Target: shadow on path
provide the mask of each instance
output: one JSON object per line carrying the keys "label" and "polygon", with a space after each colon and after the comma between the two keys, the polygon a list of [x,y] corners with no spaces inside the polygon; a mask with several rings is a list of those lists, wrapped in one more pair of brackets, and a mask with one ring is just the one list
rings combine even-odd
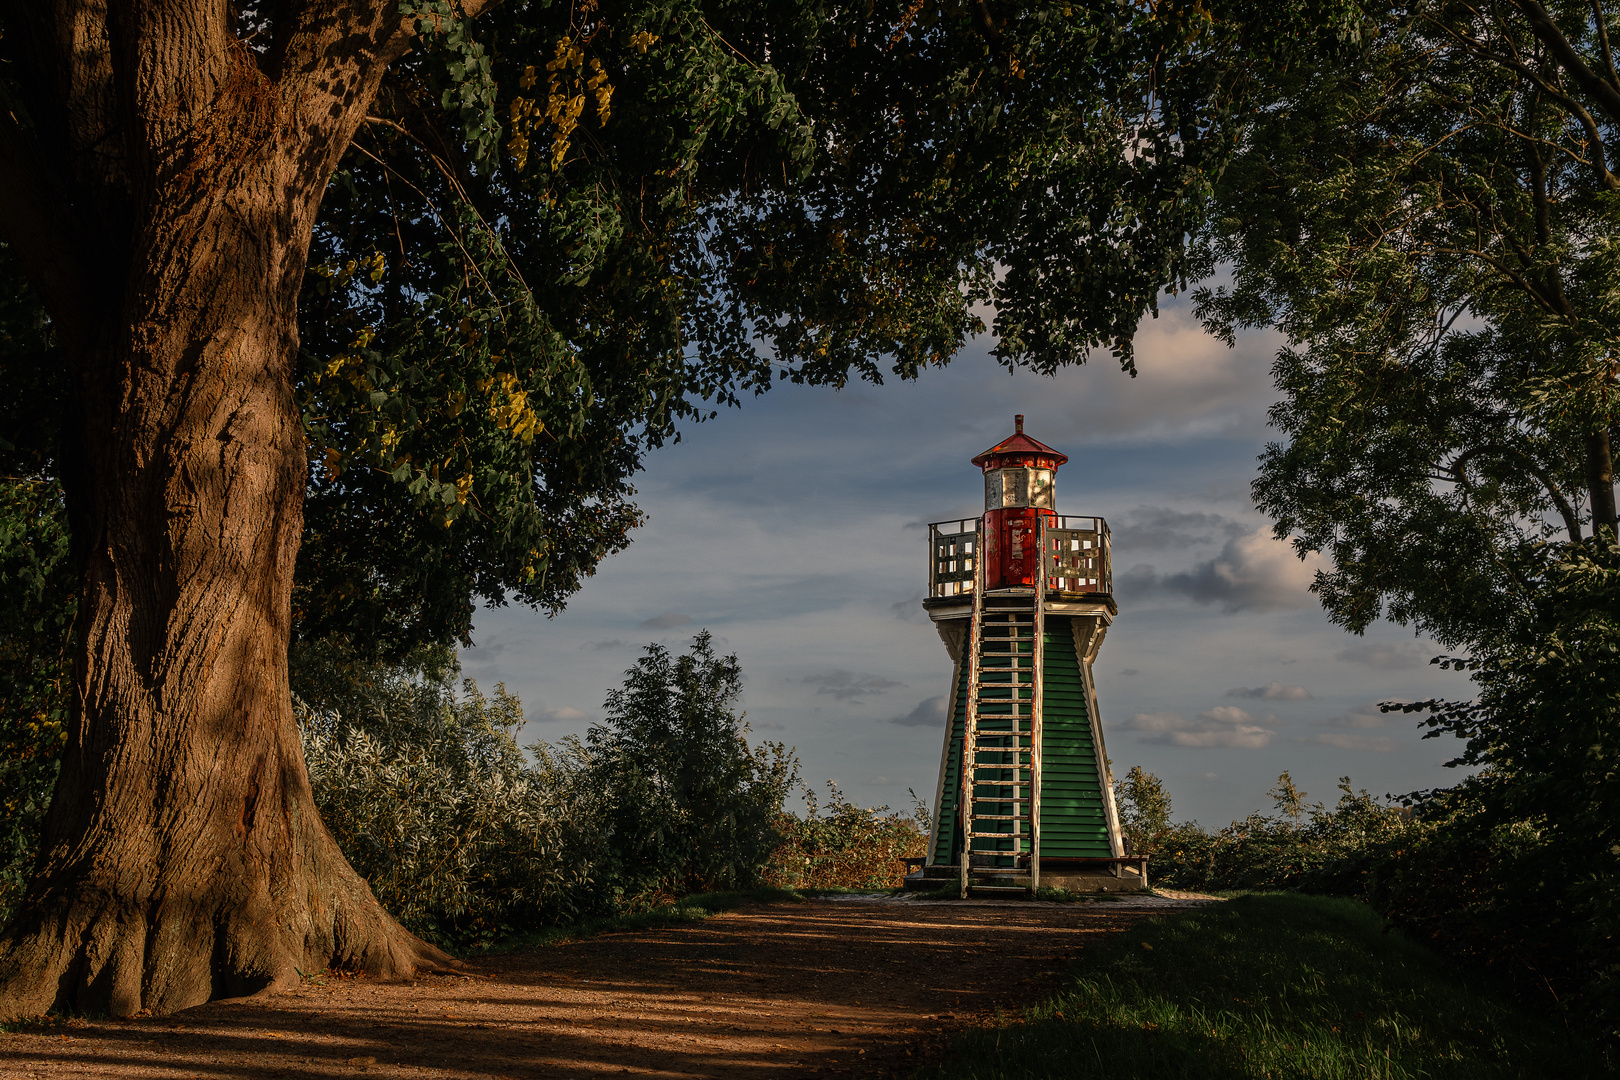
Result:
{"label": "shadow on path", "polygon": [[747,908],[687,926],[617,934],[480,960],[470,976],[432,976],[399,985],[332,978],[261,1002],[205,1005],[171,1017],[113,1021],[68,1021],[0,1037],[0,1078],[151,1080],[373,1077],[449,1080],[497,1078],[696,1077],[753,1078],[821,1075],[898,1076],[945,1054],[951,1033],[965,1025],[1036,1001],[1054,990],[1058,968],[1098,935],[1118,931],[1155,910],[1108,910],[1101,905],[957,907],[814,901]]}

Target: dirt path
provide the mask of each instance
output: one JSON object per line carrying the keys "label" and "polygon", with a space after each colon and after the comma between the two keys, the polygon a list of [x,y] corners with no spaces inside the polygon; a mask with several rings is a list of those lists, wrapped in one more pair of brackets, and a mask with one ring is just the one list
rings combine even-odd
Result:
{"label": "dirt path", "polygon": [[1117,904],[944,904],[825,901],[752,907],[684,927],[613,935],[478,961],[473,975],[425,977],[407,985],[333,979],[268,999],[238,1004],[213,1003],[167,1018],[61,1023],[0,1037],[0,1078],[96,1077],[111,1080],[367,1077],[449,1080],[501,1078],[691,1077],[786,1078],[816,1074],[901,1075],[943,1053],[951,1032],[978,1019],[1034,1001],[1054,988],[1057,966],[1098,936],[1122,930],[1138,919],[1195,902],[1151,899]]}

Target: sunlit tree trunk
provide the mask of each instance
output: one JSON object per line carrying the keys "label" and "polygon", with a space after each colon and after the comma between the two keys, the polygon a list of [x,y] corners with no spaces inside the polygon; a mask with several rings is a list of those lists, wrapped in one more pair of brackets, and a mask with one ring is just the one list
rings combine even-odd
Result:
{"label": "sunlit tree trunk", "polygon": [[32,125],[7,128],[0,149],[0,223],[41,289],[71,369],[75,414],[63,476],[81,578],[72,727],[33,882],[0,947],[0,1017],[65,1007],[117,1015],[174,1009],[275,987],[332,964],[390,977],[451,962],[388,917],[333,843],[313,804],[289,697],[287,662],[293,571],[301,533],[306,451],[292,382],[297,343],[295,307],[315,213],[330,173],[370,102],[388,55],[404,48],[396,3],[289,6],[270,56],[257,58],[237,40],[226,3],[61,4],[5,16],[7,58],[30,67]]}

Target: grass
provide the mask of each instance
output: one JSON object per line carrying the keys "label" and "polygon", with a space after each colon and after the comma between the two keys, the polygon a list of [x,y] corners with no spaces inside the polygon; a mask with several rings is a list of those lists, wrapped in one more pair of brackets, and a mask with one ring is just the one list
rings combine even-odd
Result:
{"label": "grass", "polygon": [[[1034,899],[1045,902],[1070,903],[1112,903],[1124,901],[1124,895],[1113,893],[1072,892],[1066,890],[1049,887],[1043,887],[1036,891]],[[960,899],[960,885],[954,882],[933,890],[912,892],[910,896],[915,900],[939,901]]]}
{"label": "grass", "polygon": [[1264,1078],[1309,1078],[1313,1080],[1474,1080],[1609,1077],[1615,1074],[1595,1047],[1574,1037],[1548,1017],[1526,1012],[1421,946],[1386,930],[1379,916],[1355,901],[1288,894],[1242,896],[1225,904],[1143,922],[1106,943],[1088,947],[1059,996],[1023,1015],[963,1033],[951,1063],[925,1075],[942,1080],[996,1080],[1106,1077],[1110,1080],[1260,1080]]}
{"label": "grass", "polygon": [[1043,886],[1036,891],[1034,899],[1044,902],[1071,903],[1113,903],[1122,902],[1126,897],[1120,893],[1094,892],[1075,892],[1059,888]]}
{"label": "grass", "polygon": [[911,895],[914,900],[955,900],[960,898],[960,887],[958,883],[954,882],[932,890],[925,890],[915,891]]}
{"label": "grass", "polygon": [[699,893],[685,897],[673,904],[636,913],[598,917],[566,925],[546,927],[512,935],[486,947],[468,951],[467,955],[489,955],[554,945],[607,933],[645,930],[702,921],[713,915],[750,904],[804,900],[804,895],[788,890],[763,887],[747,891]]}

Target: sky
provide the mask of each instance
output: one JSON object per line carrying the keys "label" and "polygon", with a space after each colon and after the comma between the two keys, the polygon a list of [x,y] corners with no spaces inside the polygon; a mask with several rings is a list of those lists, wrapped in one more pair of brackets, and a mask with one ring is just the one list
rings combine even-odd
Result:
{"label": "sky", "polygon": [[1139,377],[1132,379],[1106,354],[1053,377],[1007,371],[989,359],[985,338],[919,380],[833,389],[780,386],[685,432],[681,443],[653,452],[636,486],[647,521],[554,619],[521,607],[480,610],[462,669],[486,690],[501,681],[525,703],[524,744],[557,740],[602,719],[602,700],[651,641],[680,652],[706,627],[721,652],[737,654],[746,682],[741,705],[754,738],[784,742],[797,751],[804,780],[824,790],[829,779],[857,804],[910,811],[911,792],[933,799],[952,664],[921,605],[926,588],[928,523],[982,513],[982,478],[969,459],[1012,433],[1014,413],[1026,415],[1026,433],[1069,455],[1055,482],[1059,514],[1105,516],[1112,530],[1117,614],[1094,667],[1105,742],[1117,777],[1136,764],[1159,776],[1173,802],[1173,817],[1214,828],[1272,805],[1266,793],[1285,769],[1312,800],[1333,804],[1340,776],[1379,796],[1456,783],[1462,775],[1443,765],[1462,748],[1453,739],[1422,739],[1415,715],[1379,713],[1378,701],[1471,696],[1466,676],[1427,663],[1442,650],[1404,627],[1379,623],[1360,638],[1332,626],[1308,590],[1317,562],[1300,560],[1249,500],[1259,454],[1277,434],[1266,426],[1276,335],[1251,333],[1232,348],[1204,334],[1184,305],[1170,299],[1137,335]]}

